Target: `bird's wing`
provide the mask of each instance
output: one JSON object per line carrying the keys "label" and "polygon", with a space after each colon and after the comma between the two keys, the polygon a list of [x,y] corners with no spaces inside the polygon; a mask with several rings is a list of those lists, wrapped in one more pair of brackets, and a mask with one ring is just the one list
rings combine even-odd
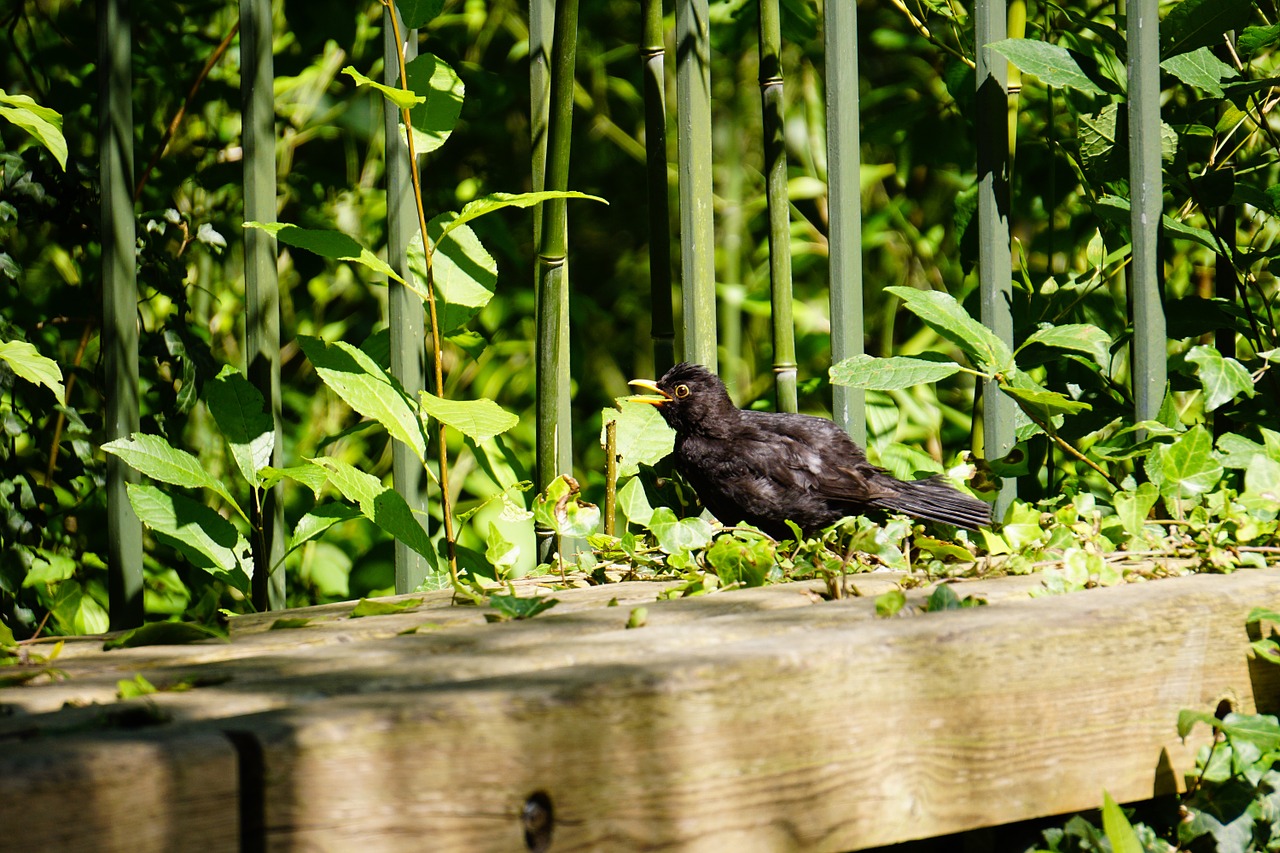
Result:
{"label": "bird's wing", "polygon": [[868,503],[895,495],[892,480],[885,476],[883,470],[870,464],[862,451],[843,430],[832,421],[818,417],[759,412],[752,412],[750,421],[772,444],[772,452],[779,463],[768,472],[770,477],[794,489],[801,489],[825,500],[848,504],[856,508],[865,507]]}

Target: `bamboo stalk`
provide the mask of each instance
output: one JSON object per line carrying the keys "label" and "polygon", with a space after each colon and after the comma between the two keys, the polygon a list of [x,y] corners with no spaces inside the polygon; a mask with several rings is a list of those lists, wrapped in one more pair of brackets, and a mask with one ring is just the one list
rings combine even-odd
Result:
{"label": "bamboo stalk", "polygon": [[[980,303],[982,322],[1008,344],[1012,345],[1012,278],[1010,236],[1008,220],[1009,199],[1008,166],[1009,153],[1008,94],[1006,86],[1008,64],[1002,57],[987,50],[988,44],[1005,38],[1007,30],[1005,0],[977,0],[975,9],[977,142]],[[1000,391],[995,380],[983,382],[983,455],[988,459],[999,459],[1012,451],[1015,442],[1014,425],[1015,403]],[[1002,515],[1016,495],[1016,480],[1004,478],[994,509],[997,517]]]}
{"label": "bamboo stalk", "polygon": [[[855,2],[829,2],[824,3],[824,35],[827,115],[826,124],[829,233],[829,291],[833,364],[864,352],[864,327],[861,228],[859,85],[857,46],[857,7]],[[833,385],[833,418],[858,444],[866,444],[865,391]]]}
{"label": "bamboo stalk", "polygon": [[[132,196],[133,142],[131,52],[131,25],[128,0],[98,0],[100,89],[99,140],[101,185],[103,298],[102,349],[106,389],[105,441],[129,437],[139,427],[137,302],[135,249],[136,227]],[[128,501],[126,483],[137,481],[137,473],[116,455],[106,455],[106,479],[108,538],[107,550],[110,627],[114,630],[135,627],[144,622],[141,525]]]}
{"label": "bamboo stalk", "polygon": [[643,30],[641,50],[644,83],[646,170],[649,209],[648,213],[651,304],[650,309],[655,375],[660,375],[675,363],[675,335],[672,296],[671,263],[671,240],[666,142],[665,78],[664,73],[665,51],[661,0],[643,0]]}
{"label": "bamboo stalk", "polygon": [[[276,184],[271,1],[267,0],[240,0],[241,93],[243,116],[245,219],[262,222],[276,221]],[[275,428],[271,466],[281,466],[280,306],[275,237],[260,229],[245,229],[246,351],[248,377],[267,402]],[[284,557],[283,486],[276,485],[251,507],[252,543],[254,567],[252,590],[254,606],[260,610],[282,608],[285,603],[285,572],[270,572]]]}
{"label": "bamboo stalk", "polygon": [[[403,278],[408,276],[407,252],[415,222],[413,186],[408,170],[416,168],[417,163],[410,163],[407,144],[399,131],[400,112],[390,100],[383,99],[387,178],[387,261]],[[393,280],[388,282],[388,314],[390,341],[390,371],[414,400],[425,387],[425,357],[426,343],[423,301],[404,285]],[[427,480],[422,463],[408,445],[396,440],[392,446],[392,467],[394,487],[426,528]],[[402,43],[395,36],[398,22],[392,23],[391,16],[400,14],[392,7],[384,7],[384,83],[389,86],[399,86],[400,63],[398,58],[402,50],[406,63],[417,55],[416,31],[408,31]],[[430,569],[424,557],[397,538],[394,545],[395,587],[397,594],[411,593],[422,583]]]}
{"label": "bamboo stalk", "polygon": [[709,13],[707,0],[676,0],[678,154],[683,342],[683,359],[704,365],[714,371],[717,365],[714,254],[713,188],[712,169]]}
{"label": "bamboo stalk", "polygon": [[780,9],[778,0],[759,0],[759,77],[762,105],[767,206],[768,206],[773,360],[777,410],[796,413],[798,405],[790,245],[790,214],[787,185],[787,163],[784,134],[783,76],[780,57],[781,47]]}
{"label": "bamboo stalk", "polygon": [[1129,281],[1133,304],[1133,361],[1132,380],[1135,402],[1135,418],[1139,421],[1155,419],[1162,404],[1167,377],[1167,335],[1162,303],[1157,242],[1162,210],[1162,191],[1160,136],[1158,14],[1156,0],[1135,0],[1129,5],[1127,14],[1130,178],[1131,210],[1132,267]]}

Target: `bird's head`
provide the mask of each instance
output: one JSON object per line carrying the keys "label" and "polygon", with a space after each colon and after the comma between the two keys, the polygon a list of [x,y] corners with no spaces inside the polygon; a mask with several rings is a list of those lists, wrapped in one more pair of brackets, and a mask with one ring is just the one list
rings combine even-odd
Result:
{"label": "bird's head", "polygon": [[722,381],[713,373],[702,366],[690,363],[680,363],[671,368],[659,380],[633,380],[628,383],[651,394],[632,396],[631,400],[655,405],[667,423],[679,433],[708,432],[729,424],[737,412]]}

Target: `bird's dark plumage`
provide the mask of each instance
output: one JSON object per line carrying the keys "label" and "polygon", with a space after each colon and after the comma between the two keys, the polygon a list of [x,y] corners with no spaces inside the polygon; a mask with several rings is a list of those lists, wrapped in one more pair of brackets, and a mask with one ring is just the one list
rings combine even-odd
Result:
{"label": "bird's dark plumage", "polygon": [[638,380],[630,383],[660,395],[641,399],[654,404],[675,432],[674,465],[693,487],[708,510],[725,525],[749,522],[777,539],[792,537],[785,520],[793,521],[807,534],[812,534],[846,516],[888,511],[972,529],[991,524],[990,506],[955,489],[938,477],[902,482],[868,462],[862,449],[832,421],[807,415],[758,412],[736,408],[719,378],[700,365],[684,363],[674,366],[656,382]]}

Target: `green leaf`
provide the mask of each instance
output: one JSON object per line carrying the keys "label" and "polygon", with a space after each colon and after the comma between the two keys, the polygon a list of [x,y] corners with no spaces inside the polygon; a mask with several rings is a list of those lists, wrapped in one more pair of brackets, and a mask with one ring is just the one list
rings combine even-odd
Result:
{"label": "green leaf", "polygon": [[649,528],[657,540],[659,547],[668,554],[705,547],[711,540],[713,532],[709,523],[698,517],[677,518],[669,508],[660,507],[655,509],[650,522]]}
{"label": "green leaf", "polygon": [[721,536],[706,550],[705,557],[708,564],[715,571],[724,586],[733,584],[752,587],[764,585],[775,562],[774,558],[776,546],[770,539],[759,538],[746,542],[731,536]]}
{"label": "green leaf", "polygon": [[451,400],[438,397],[423,390],[420,394],[421,411],[477,442],[494,437],[511,429],[519,423],[519,417],[506,410],[490,399],[464,400]]}
{"label": "green leaf", "polygon": [[1151,510],[1159,499],[1159,491],[1154,484],[1147,482],[1138,486],[1135,490],[1118,492],[1114,497],[1115,509],[1125,531],[1131,539],[1141,536]]}
{"label": "green leaf", "polygon": [[645,527],[650,526],[654,510],[649,502],[642,483],[638,477],[631,477],[619,490],[617,494],[617,505],[629,523]]}
{"label": "green leaf", "polygon": [[521,620],[531,618],[555,606],[560,600],[553,598],[535,597],[520,597],[513,595],[493,594],[490,598],[490,607],[497,611],[498,621],[515,620]]}
{"label": "green leaf", "polygon": [[1190,429],[1171,444],[1157,451],[1162,474],[1161,493],[1167,496],[1180,497],[1204,494],[1216,486],[1221,479],[1224,470],[1213,453],[1211,434],[1202,426],[1198,425]]}
{"label": "green leaf", "polygon": [[431,152],[443,145],[456,125],[463,103],[465,88],[462,81],[448,64],[431,53],[423,53],[406,64],[406,76],[410,89],[424,96],[425,100],[409,111],[416,151],[420,155]]}
{"label": "green leaf", "polygon": [[[601,447],[605,446],[605,433],[608,422],[616,422],[616,450],[618,458],[618,478],[635,476],[641,464],[653,466],[672,452],[674,444],[674,432],[665,422],[654,405],[618,398],[617,409],[607,408],[602,410]],[[638,520],[629,516],[633,522]]]}
{"label": "green leaf", "polygon": [[158,689],[140,674],[136,674],[133,679],[124,679],[117,681],[117,697],[122,700],[126,700],[156,693]]}
{"label": "green leaf", "polygon": [[894,589],[875,597],[875,612],[878,617],[885,618],[896,615],[906,606],[906,596],[902,589]]}
{"label": "green leaf", "polygon": [[476,199],[466,204],[458,214],[445,225],[440,237],[435,239],[441,240],[454,230],[479,217],[498,210],[510,207],[526,208],[545,201],[558,198],[592,200],[608,205],[607,201],[603,198],[576,191],[540,191],[519,194],[495,193]]}
{"label": "green leaf", "polygon": [[78,565],[76,561],[70,557],[42,549],[31,551],[32,563],[21,583],[24,588],[34,587],[40,584],[57,584],[74,576]]}
{"label": "green leaf", "polygon": [[575,479],[562,474],[549,485],[545,492],[535,497],[533,509],[535,522],[554,531],[561,536],[576,537],[587,537],[599,527],[601,514],[597,506],[580,500],[580,487]]}
{"label": "green leaf", "polygon": [[1110,842],[1113,853],[1145,853],[1144,848],[1135,831],[1122,810],[1111,797],[1108,792],[1104,791],[1104,800],[1102,810],[1102,821],[1104,833]]}
{"label": "green leaf", "polygon": [[1161,43],[1160,56],[1164,59],[1204,47],[1211,47],[1220,43],[1225,33],[1241,29],[1250,22],[1254,7],[1251,0],[1184,0],[1174,5],[1159,25],[1159,31]]}
{"label": "green leaf", "polygon": [[369,86],[382,93],[384,97],[399,109],[410,109],[414,106],[425,102],[426,98],[415,93],[398,87],[389,86],[376,81],[360,73],[352,66],[348,65],[341,70],[353,78],[358,86]]}
{"label": "green leaf", "polygon": [[290,537],[286,547],[287,554],[306,542],[319,536],[336,524],[362,516],[360,510],[348,504],[336,502],[328,502],[318,505],[300,518]]}
{"label": "green leaf", "polygon": [[1256,393],[1250,372],[1239,362],[1233,358],[1224,357],[1216,348],[1199,344],[1187,352],[1186,360],[1198,366],[1197,374],[1203,387],[1205,396],[1205,411],[1210,412],[1234,400],[1238,396],[1253,397]]}
{"label": "green leaf", "polygon": [[33,383],[49,388],[56,396],[57,401],[61,403],[65,398],[61,369],[55,361],[39,353],[35,346],[26,341],[0,341],[0,358],[6,362],[17,376]]}
{"label": "green leaf", "polygon": [[391,615],[408,611],[420,606],[425,599],[419,598],[414,598],[392,601],[382,601],[362,598],[349,614],[350,618],[359,618],[380,615]]}
{"label": "green leaf", "polygon": [[255,486],[260,484],[260,471],[270,465],[275,442],[273,420],[266,411],[262,394],[234,368],[226,365],[216,378],[205,385],[205,398],[210,411],[229,446],[237,466],[247,481]]}
{"label": "green leaf", "polygon": [[308,617],[282,617],[274,621],[268,630],[282,630],[297,629],[305,627],[311,624],[312,619]]}
{"label": "green leaf", "polygon": [[1107,333],[1096,326],[1088,324],[1067,324],[1058,326],[1047,326],[1038,330],[1028,337],[1015,352],[1020,352],[1029,345],[1038,344],[1049,347],[1087,353],[1099,365],[1105,367],[1109,361],[1111,339]]}
{"label": "green leaf", "polygon": [[130,483],[126,485],[130,502],[138,518],[164,540],[180,551],[195,566],[247,594],[250,590],[251,550],[248,543],[231,522],[209,507],[180,495],[170,495],[154,487]]}
{"label": "green leaf", "polygon": [[[432,278],[434,282],[438,324],[442,335],[453,333],[469,321],[485,307],[492,298],[498,277],[497,264],[469,227],[461,225],[445,240],[439,235],[455,214],[445,213],[434,218],[428,225],[428,234],[433,243]],[[424,302],[428,300],[426,263],[420,232],[410,242],[407,257],[409,286]]]}
{"label": "green leaf", "polygon": [[1238,77],[1236,70],[1215,57],[1208,47],[1202,47],[1193,51],[1174,56],[1160,63],[1160,67],[1189,85],[1202,89],[1214,97],[1219,98],[1225,96],[1220,81]]}
{"label": "green leaf", "polygon": [[979,371],[993,375],[1011,369],[1013,365],[1013,356],[1009,347],[992,332],[971,317],[955,299],[945,292],[919,290],[911,287],[891,286],[884,290],[901,298],[907,308],[917,315],[925,324],[961,349]]}
{"label": "green leaf", "polygon": [[167,484],[190,488],[207,488],[219,496],[245,518],[243,511],[221,481],[209,474],[197,458],[189,453],[171,446],[161,437],[136,432],[130,439],[119,439],[103,445],[102,449],[117,456],[144,475]]}
{"label": "green leaf", "polygon": [[297,338],[299,345],[323,381],[355,411],[380,423],[393,437],[411,448],[420,462],[425,462],[426,442],[423,426],[410,398],[399,383],[366,353],[354,346],[342,341],[328,343],[318,338],[302,335]]}
{"label": "green leaf", "polygon": [[1245,472],[1245,488],[1240,498],[1242,503],[1251,509],[1274,512],[1280,505],[1280,462],[1260,454],[1253,457]]}
{"label": "green leaf", "polygon": [[1089,404],[1071,399],[1057,392],[1051,391],[1038,384],[1022,371],[1014,369],[1005,373],[1007,381],[999,385],[1000,390],[1011,396],[1026,413],[1044,423],[1050,423],[1055,416],[1078,413],[1092,408]]}
{"label": "green leaf", "polygon": [[437,17],[443,9],[444,0],[396,0],[395,4],[403,20],[403,27],[409,30],[422,28]]}
{"label": "green leaf", "polygon": [[393,489],[384,486],[379,479],[335,458],[322,457],[308,461],[327,470],[331,482],[346,499],[357,505],[364,516],[396,539],[427,559],[431,566],[437,566],[436,553],[427,534],[403,497]]}
{"label": "green leaf", "polygon": [[835,385],[872,390],[898,390],[922,384],[936,382],[960,371],[962,366],[947,360],[938,361],[908,356],[882,358],[861,354],[843,360],[829,369],[830,381]]}
{"label": "green leaf", "polygon": [[1275,24],[1268,26],[1253,26],[1245,27],[1239,34],[1237,42],[1237,51],[1243,59],[1250,57],[1262,50],[1275,45],[1280,41],[1280,24]]}
{"label": "green leaf", "polygon": [[10,95],[0,89],[0,115],[26,131],[51,153],[65,173],[68,148],[62,129],[62,116],[55,110],[40,105],[27,95]]}
{"label": "green leaf", "polygon": [[161,645],[183,645],[212,639],[227,643],[227,638],[218,632],[204,626],[193,623],[167,621],[150,623],[125,632],[119,636],[106,641],[103,646],[103,650]]}
{"label": "green leaf", "polygon": [[260,488],[269,489],[286,479],[294,480],[309,488],[317,499],[328,481],[327,475],[324,470],[311,465],[291,466],[283,469],[270,467],[264,468],[259,471],[261,477]]}
{"label": "green leaf", "polygon": [[282,243],[304,249],[332,260],[357,263],[399,282],[405,281],[393,269],[369,250],[360,245],[355,239],[340,231],[309,229],[304,229],[292,224],[275,222],[269,223],[246,221],[242,227],[259,229],[273,235]]}
{"label": "green leaf", "polygon": [[627,629],[632,629],[644,627],[647,623],[648,611],[646,607],[640,606],[631,609],[625,627]]}
{"label": "green leaf", "polygon": [[1047,86],[1068,87],[1092,94],[1107,94],[1104,90],[1092,81],[1081,66],[1075,54],[1063,47],[1032,39],[1014,38],[994,42],[987,45],[987,49],[998,52],[1024,72],[1036,76]]}

